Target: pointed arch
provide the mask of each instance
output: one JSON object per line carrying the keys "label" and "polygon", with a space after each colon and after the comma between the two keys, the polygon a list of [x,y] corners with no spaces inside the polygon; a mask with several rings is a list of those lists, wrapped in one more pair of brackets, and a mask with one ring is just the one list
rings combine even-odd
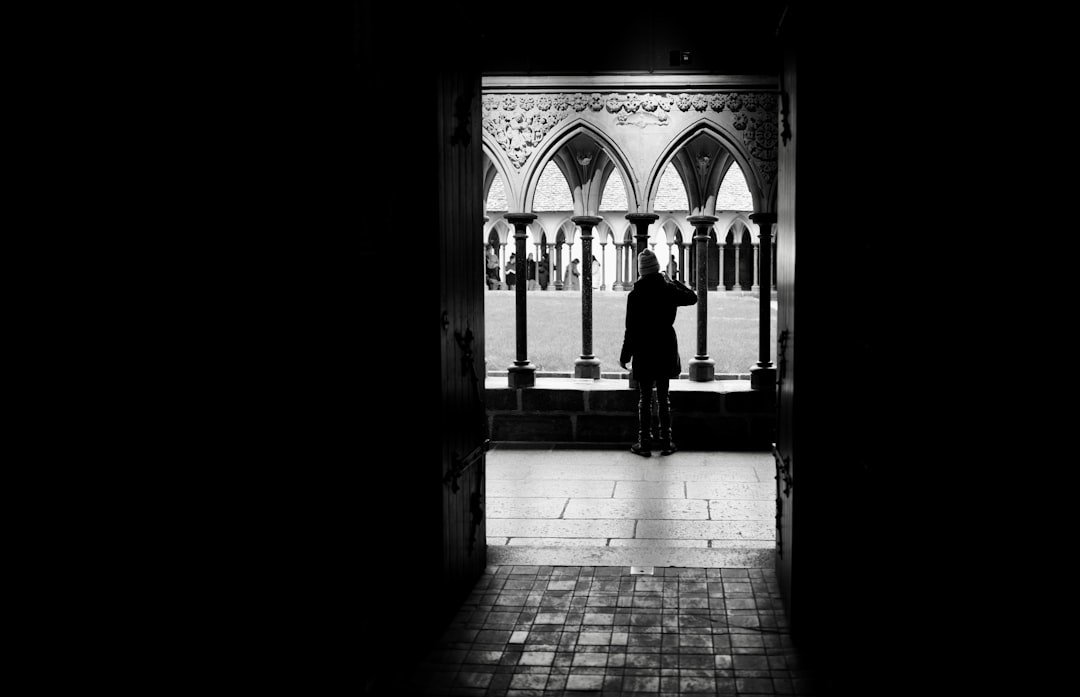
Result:
{"label": "pointed arch", "polygon": [[[662,210],[672,211],[677,210],[689,212],[689,196],[687,192],[687,186],[678,169],[669,163],[662,171],[657,181],[656,192],[651,202],[650,209],[655,213],[659,211],[656,206],[662,193],[672,193],[676,188],[682,198],[679,206],[665,206]],[[678,182],[678,187],[668,182],[671,178]]]}
{"label": "pointed arch", "polygon": [[747,179],[747,184],[754,202],[755,210],[764,210],[765,198],[756,170],[752,165],[737,136],[730,133],[719,124],[703,117],[688,125],[675,135],[657,159],[647,177],[644,198],[648,211],[652,211],[660,178],[667,167],[681,150],[695,138],[703,134],[715,140],[739,165]]}
{"label": "pointed arch", "polygon": [[[735,160],[729,160],[725,171],[722,176],[719,189],[717,193],[717,211],[739,211],[748,210],[753,211],[753,197],[749,189],[749,184],[746,178],[746,174]],[[749,204],[749,208],[743,207],[721,206],[721,200],[720,193],[727,190],[727,195],[738,194],[738,186],[729,183],[734,171],[738,172],[742,181],[738,183],[743,186],[747,196],[750,198]]]}
{"label": "pointed arch", "polygon": [[487,160],[491,164],[492,170],[488,170],[486,163],[484,174],[485,178],[483,194],[485,207],[489,191],[490,181],[493,181],[496,173],[502,178],[508,208],[508,212],[520,212],[514,210],[515,202],[520,198],[515,186],[515,180],[507,174],[511,169],[510,164],[502,150],[491,142],[491,137],[485,130],[482,141],[482,151]]}
{"label": "pointed arch", "polygon": [[[568,181],[564,172],[559,166],[552,167],[550,162],[538,175],[533,190],[533,198],[528,211],[535,213],[573,210],[574,206],[572,183]],[[537,196],[541,193],[541,186],[544,182],[548,186],[544,189],[548,196],[569,201],[569,206],[561,205],[539,209],[537,205],[543,203],[543,200],[538,200]],[[555,204],[562,204],[563,200],[558,200]],[[555,180],[559,180],[557,186]]]}
{"label": "pointed arch", "polygon": [[511,229],[508,223],[502,218],[498,218],[485,224],[484,229],[484,238],[485,244],[489,242],[491,233],[495,232],[498,236],[500,244],[507,242]]}
{"label": "pointed arch", "polygon": [[[610,171],[605,178],[602,189],[599,210],[628,212],[628,199],[626,196],[626,184],[617,168],[612,167]],[[618,178],[619,186],[609,188],[613,176]],[[618,205],[620,192],[622,195],[622,205]],[[605,202],[610,205],[605,206]]]}
{"label": "pointed arch", "polygon": [[668,244],[674,244],[679,237],[684,237],[686,236],[681,234],[683,230],[681,224],[672,217],[668,217],[665,221],[660,224],[659,228],[664,232],[666,240]]}
{"label": "pointed arch", "polygon": [[730,220],[724,228],[722,236],[726,236],[728,232],[732,230],[735,225],[740,224],[748,230],[751,230],[752,221],[744,214],[740,212]]}
{"label": "pointed arch", "polygon": [[600,147],[620,174],[627,192],[627,205],[634,207],[632,212],[637,210],[640,198],[635,187],[630,186],[628,182],[636,181],[629,157],[613,139],[591,123],[578,117],[558,127],[548,134],[542,147],[536,151],[527,166],[523,176],[524,186],[524,210],[531,211],[538,175],[563,147],[579,136],[587,136],[594,140]]}
{"label": "pointed arch", "polygon": [[594,234],[598,242],[608,243],[614,241],[614,232],[611,226],[606,219],[604,219],[594,227]]}

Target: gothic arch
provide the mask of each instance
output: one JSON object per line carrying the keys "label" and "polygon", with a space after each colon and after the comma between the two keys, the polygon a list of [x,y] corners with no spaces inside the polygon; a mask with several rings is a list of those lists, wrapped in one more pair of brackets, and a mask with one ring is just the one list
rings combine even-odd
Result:
{"label": "gothic arch", "polygon": [[518,193],[516,189],[516,181],[507,174],[513,170],[501,149],[492,145],[490,141],[491,137],[485,130],[482,140],[482,150],[491,168],[485,163],[484,172],[483,207],[486,212],[487,199],[490,192],[490,187],[497,173],[502,177],[509,212],[517,212],[512,209],[518,197]]}
{"label": "gothic arch", "polygon": [[[673,161],[677,153],[695,138],[704,134],[717,141],[722,148],[726,150],[743,171],[756,211],[766,210],[760,179],[756,167],[753,166],[738,137],[730,133],[718,123],[704,117],[689,125],[673,137],[666,148],[657,159],[648,175],[645,198],[648,211],[652,210],[657,193],[660,179],[668,165]],[[772,197],[775,198],[775,181],[772,188]],[[711,216],[714,211],[708,211],[704,213]],[[730,165],[725,165],[724,174]]]}
{"label": "gothic arch", "polygon": [[506,243],[510,233],[510,227],[502,218],[498,218],[484,225],[484,240],[486,245],[489,241],[492,230],[498,235],[500,243]]}
{"label": "gothic arch", "polygon": [[613,242],[615,239],[614,231],[606,219],[596,225],[594,229],[594,235],[598,243],[605,243]]}
{"label": "gothic arch", "polygon": [[724,233],[720,236],[725,238],[727,234],[736,224],[740,224],[748,230],[753,230],[752,222],[745,214],[739,213],[728,222],[724,229]]}
{"label": "gothic arch", "polygon": [[[629,182],[636,181],[629,159],[615,141],[593,124],[578,117],[554,129],[549,133],[545,143],[534,152],[523,174],[524,201],[522,210],[531,211],[539,175],[560,150],[578,136],[583,135],[591,138],[600,148],[619,172],[626,190],[628,209],[632,211],[637,210],[639,198],[638,191]],[[611,171],[609,171],[602,177],[605,186]],[[600,201],[599,195],[595,203],[598,209]]]}
{"label": "gothic arch", "polygon": [[692,237],[693,229],[689,222],[684,219],[680,220],[675,216],[669,214],[665,214],[657,221],[658,228],[663,230],[668,238],[673,242],[676,238],[676,231],[681,232],[682,239],[686,239],[688,236]]}

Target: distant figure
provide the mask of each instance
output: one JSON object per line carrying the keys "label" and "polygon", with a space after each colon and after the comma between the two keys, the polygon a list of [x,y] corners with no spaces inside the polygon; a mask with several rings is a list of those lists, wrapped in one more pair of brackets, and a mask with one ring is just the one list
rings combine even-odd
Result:
{"label": "distant figure", "polygon": [[512,252],[505,268],[505,272],[506,284],[509,290],[514,290],[516,285],[516,254]]}
{"label": "distant figure", "polygon": [[591,272],[592,276],[591,281],[592,287],[597,290],[600,286],[601,272],[601,265],[598,259],[593,254],[592,259],[592,265]]}
{"label": "distant figure", "polygon": [[678,272],[678,266],[674,255],[671,255],[669,263],[667,269],[667,275],[669,279],[678,280],[677,270]]}
{"label": "distant figure", "polygon": [[485,257],[486,269],[486,279],[488,290],[498,289],[500,284],[499,269],[499,261],[493,245],[487,248]]}
{"label": "distant figure", "polygon": [[[684,284],[661,274],[658,260],[652,251],[646,249],[637,256],[639,276],[627,298],[624,339],[618,363],[626,371],[628,362],[632,361],[632,375],[637,382],[639,395],[638,416],[639,424],[638,441],[631,446],[631,452],[648,458],[653,448],[659,448],[662,455],[669,455],[677,450],[672,438],[669,396],[669,381],[682,373],[676,333],[673,327],[678,307],[697,304],[697,294]],[[652,423],[652,396],[655,385],[659,416],[659,437],[656,436]]]}
{"label": "distant figure", "polygon": [[534,290],[538,287],[537,278],[537,264],[533,257],[533,253],[529,253],[527,258],[526,265],[527,290]]}
{"label": "distant figure", "polygon": [[564,279],[564,290],[580,290],[580,260],[576,258],[572,260],[570,267],[568,267]]}
{"label": "distant figure", "polygon": [[537,273],[540,289],[546,291],[549,283],[549,258],[546,252],[541,256]]}

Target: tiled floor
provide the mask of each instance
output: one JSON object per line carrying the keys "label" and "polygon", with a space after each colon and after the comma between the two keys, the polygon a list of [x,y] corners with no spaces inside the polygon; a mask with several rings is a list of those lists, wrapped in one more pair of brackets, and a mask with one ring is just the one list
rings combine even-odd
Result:
{"label": "tiled floor", "polygon": [[818,695],[813,678],[791,639],[774,571],[774,467],[771,454],[681,452],[644,459],[621,450],[493,449],[487,459],[488,567],[440,640],[418,660],[400,694],[540,697],[601,695]]}
{"label": "tiled floor", "polygon": [[487,569],[441,639],[414,667],[409,686],[402,686],[401,694],[541,697],[589,695],[817,695],[813,679],[792,643],[772,569],[656,568],[653,575],[635,575],[628,567],[528,566],[492,566]]}
{"label": "tiled floor", "polygon": [[623,449],[597,450],[552,448],[523,450],[495,448],[488,454],[486,495],[489,562],[499,564],[552,564],[598,566],[772,567],[775,542],[775,465],[769,452],[677,452],[671,455],[642,458]]}

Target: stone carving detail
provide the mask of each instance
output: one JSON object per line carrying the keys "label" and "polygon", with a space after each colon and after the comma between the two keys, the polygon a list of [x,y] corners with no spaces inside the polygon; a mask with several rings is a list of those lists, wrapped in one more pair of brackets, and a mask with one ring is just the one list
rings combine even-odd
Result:
{"label": "stone carving detail", "polygon": [[699,177],[704,180],[709,170],[709,165],[711,158],[707,155],[701,155],[697,158],[696,165]]}
{"label": "stone carving detail", "polygon": [[667,113],[663,112],[652,113],[652,112],[639,111],[633,114],[620,113],[615,115],[617,126],[635,126],[641,128],[652,125],[663,126],[669,125],[669,117]]}
{"label": "stone carving detail", "polygon": [[749,153],[753,157],[758,168],[761,172],[766,185],[770,184],[775,177],[777,170],[777,154],[778,126],[775,112],[762,116],[754,116],[749,118],[749,123],[742,132],[742,137]]}
{"label": "stone carving detail", "polygon": [[555,126],[575,113],[588,111],[598,115],[612,114],[616,126],[634,126],[641,128],[671,125],[669,113],[675,106],[682,112],[730,112],[732,126],[740,135],[759,170],[768,178],[775,176],[777,148],[777,94],[770,92],[704,91],[660,94],[644,93],[575,93],[485,95],[482,100],[483,126],[503,150],[514,167],[520,170],[541,141]]}

